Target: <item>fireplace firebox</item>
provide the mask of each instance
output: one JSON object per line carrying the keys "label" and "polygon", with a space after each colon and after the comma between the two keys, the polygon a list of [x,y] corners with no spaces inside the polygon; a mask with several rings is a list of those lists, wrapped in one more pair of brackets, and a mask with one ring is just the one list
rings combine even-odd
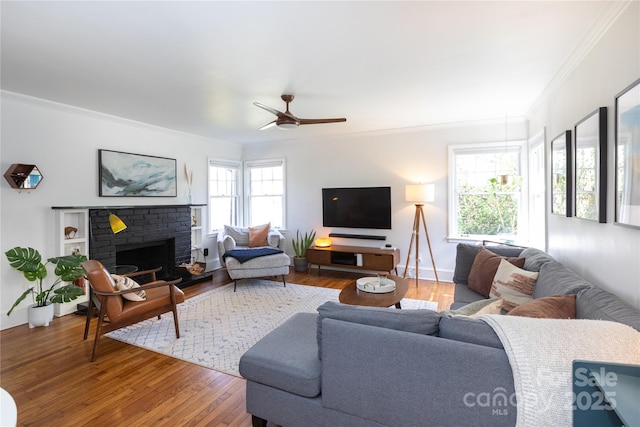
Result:
{"label": "fireplace firebox", "polygon": [[162,270],[157,273],[157,280],[164,280],[171,279],[176,276],[175,265],[175,238],[132,244],[116,245],[116,265],[131,265],[136,266],[138,270],[147,270],[162,266]]}

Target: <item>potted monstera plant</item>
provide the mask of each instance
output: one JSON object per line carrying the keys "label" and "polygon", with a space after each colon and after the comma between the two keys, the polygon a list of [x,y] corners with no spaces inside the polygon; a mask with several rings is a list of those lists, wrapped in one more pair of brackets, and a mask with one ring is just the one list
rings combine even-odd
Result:
{"label": "potted monstera plant", "polygon": [[306,258],[306,250],[311,247],[315,239],[316,232],[312,230],[309,232],[305,232],[303,236],[298,229],[296,233],[296,238],[292,240],[295,254],[294,259],[294,267],[295,271],[300,272],[304,272],[308,271],[308,266]]}
{"label": "potted monstera plant", "polygon": [[[53,318],[53,303],[69,302],[84,294],[84,289],[72,283],[85,276],[81,264],[87,260],[86,256],[78,254],[49,258],[46,263],[42,262],[41,254],[35,249],[31,248],[15,247],[5,253],[10,265],[17,270],[23,272],[24,277],[35,284],[24,292],[13,304],[6,315],[10,315],[13,311],[30,293],[35,303],[28,307],[29,326],[32,328],[36,326],[47,326]],[[47,267],[48,263],[55,264],[54,272],[55,278],[51,285],[44,285],[44,279],[48,276]],[[70,282],[64,286],[60,284]]]}

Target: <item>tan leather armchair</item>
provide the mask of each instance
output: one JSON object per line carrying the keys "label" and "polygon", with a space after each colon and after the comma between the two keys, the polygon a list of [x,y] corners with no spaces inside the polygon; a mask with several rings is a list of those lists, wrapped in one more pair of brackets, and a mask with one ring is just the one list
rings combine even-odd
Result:
{"label": "tan leather armchair", "polygon": [[[181,279],[170,281],[156,280],[156,273],[160,268],[127,274],[128,277],[149,275],[152,281],[137,288],[124,291],[118,290],[114,281],[107,269],[97,260],[87,260],[82,265],[90,284],[90,292],[84,336],[85,341],[87,339],[91,319],[94,313],[94,305],[99,309],[98,318],[91,360],[92,362],[96,359],[98,343],[101,335],[144,320],[172,311],[174,318],[176,337],[180,338],[177,310],[177,304],[184,302],[184,293],[175,286]],[[136,292],[144,289],[147,299],[143,301],[132,301],[122,298],[123,293]]]}

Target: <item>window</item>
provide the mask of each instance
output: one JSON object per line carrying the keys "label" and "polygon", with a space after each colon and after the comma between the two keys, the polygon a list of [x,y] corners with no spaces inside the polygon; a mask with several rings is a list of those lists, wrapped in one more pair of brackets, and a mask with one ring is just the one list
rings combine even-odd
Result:
{"label": "window", "polygon": [[498,240],[512,242],[526,238],[526,208],[527,200],[524,196],[526,169],[526,143],[519,142],[457,145],[449,147],[449,238],[460,238]]}
{"label": "window", "polygon": [[256,161],[247,162],[245,165],[245,179],[246,187],[245,192],[246,208],[246,223],[250,225],[256,225],[270,223],[273,228],[280,228],[284,227],[285,197],[285,181],[284,176],[285,164],[284,159],[280,160]]}
{"label": "window", "polygon": [[250,161],[245,163],[225,160],[209,159],[209,232],[214,233],[225,225],[250,226],[269,223],[275,228],[283,228],[285,223],[285,160]]}
{"label": "window", "polygon": [[239,214],[241,207],[241,201],[239,192],[241,175],[241,163],[221,160],[209,159],[209,232],[214,232],[223,228],[224,225],[241,225]]}

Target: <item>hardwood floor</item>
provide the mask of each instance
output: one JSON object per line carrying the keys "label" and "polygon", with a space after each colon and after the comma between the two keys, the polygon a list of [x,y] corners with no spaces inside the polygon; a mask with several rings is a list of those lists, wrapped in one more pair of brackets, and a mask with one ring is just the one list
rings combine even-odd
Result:
{"label": "hardwood floor", "polygon": [[[196,365],[106,338],[101,339],[97,361],[89,362],[93,339],[83,340],[84,316],[68,315],[54,320],[49,327],[30,329],[25,325],[0,331],[0,385],[14,397],[18,410],[18,425],[77,426],[91,425],[128,426],[251,426],[251,417],[245,412],[245,380]],[[362,274],[327,270],[297,273],[292,270],[285,280],[292,283],[341,289]],[[406,297],[438,302],[439,310],[447,309],[453,300],[453,284],[420,280],[419,288],[411,285]],[[184,289],[187,299],[230,282],[225,270],[217,270],[211,280]]]}

